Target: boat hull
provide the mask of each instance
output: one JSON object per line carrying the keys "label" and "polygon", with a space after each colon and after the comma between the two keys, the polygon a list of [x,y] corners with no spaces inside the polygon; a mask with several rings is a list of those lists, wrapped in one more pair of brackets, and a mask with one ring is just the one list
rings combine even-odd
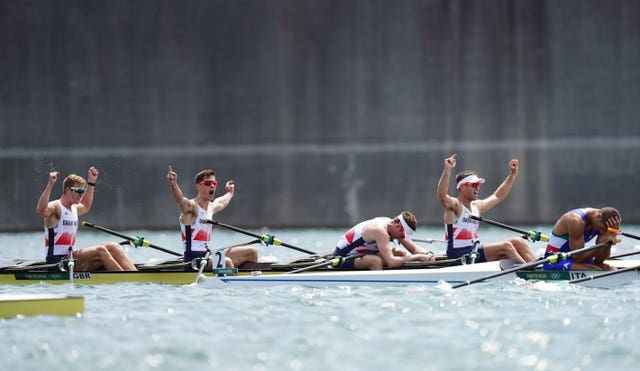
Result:
{"label": "boat hull", "polygon": [[[501,261],[463,265],[430,268],[390,269],[381,271],[329,269],[292,274],[272,269],[270,265],[264,265],[262,270],[255,268],[241,271],[236,275],[231,274],[222,276],[206,271],[198,280],[198,273],[193,271],[167,270],[148,270],[132,272],[74,272],[73,284],[88,285],[125,283],[157,283],[179,285],[204,281],[205,286],[216,287],[241,286],[270,286],[292,284],[319,287],[339,286],[404,285],[434,285],[443,282],[453,285],[460,284],[470,281],[490,282],[520,279],[543,281],[568,281],[598,275],[603,271],[552,271],[530,270],[500,274],[512,267],[509,261]],[[5,270],[0,273],[0,284],[36,284],[44,282],[51,284],[63,284],[70,283],[69,272],[53,272],[20,270],[16,271]],[[591,287],[612,287],[631,282],[640,280],[640,271],[637,269],[618,274],[579,283]],[[612,265],[623,268],[640,264],[638,260],[607,261]]]}
{"label": "boat hull", "polygon": [[[159,283],[181,285],[195,283],[198,276],[197,272],[185,271],[169,271],[147,272],[138,271],[134,272],[74,272],[73,284],[90,285],[124,283]],[[70,283],[69,272],[2,272],[0,275],[0,284],[35,284],[45,282],[51,284],[65,284]],[[210,272],[203,274],[209,277],[214,275]]]}
{"label": "boat hull", "polygon": [[[513,280],[517,278],[534,281],[565,282],[575,279],[598,276],[603,271],[554,271],[526,270],[500,274],[510,268],[504,266],[504,262],[489,262],[470,265],[463,265],[433,269],[416,269],[400,270],[335,272],[240,276],[212,277],[205,280],[204,285],[212,287],[247,286],[261,287],[294,284],[315,287],[350,286],[433,285],[442,284],[455,285],[473,281],[477,283],[484,283]],[[604,288],[611,288],[640,280],[640,271],[637,269],[602,278],[579,282],[581,286]],[[627,267],[630,263],[616,263],[620,268]],[[493,275],[497,276],[483,280],[481,279]]]}
{"label": "boat hull", "polygon": [[84,313],[84,298],[76,296],[41,294],[11,294],[9,295],[0,295],[0,318],[10,318],[18,316],[50,315],[71,316]]}

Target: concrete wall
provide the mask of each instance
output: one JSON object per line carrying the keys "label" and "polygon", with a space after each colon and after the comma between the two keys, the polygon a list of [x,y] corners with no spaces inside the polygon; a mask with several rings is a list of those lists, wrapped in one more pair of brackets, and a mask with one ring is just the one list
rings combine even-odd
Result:
{"label": "concrete wall", "polygon": [[520,158],[522,171],[507,201],[484,216],[513,224],[551,223],[566,209],[582,206],[617,206],[626,222],[640,223],[637,162],[640,157],[640,1],[494,1],[235,0],[219,1],[22,1],[0,0],[0,168],[4,177],[0,190],[5,196],[0,208],[0,230],[40,229],[43,221],[33,212],[50,170],[83,175],[92,164],[100,169],[100,182],[92,211],[84,220],[116,228],[176,228],[178,212],[166,184],[167,165],[173,165],[185,194],[194,196],[193,175],[204,167],[216,169],[219,180],[235,179],[237,192],[231,206],[218,216],[219,220],[244,227],[345,226],[372,216],[397,214],[402,208],[414,211],[422,224],[441,224],[443,214],[434,194],[445,156],[459,153],[458,170],[472,168],[488,179],[481,192],[486,196],[506,177],[510,158]]}

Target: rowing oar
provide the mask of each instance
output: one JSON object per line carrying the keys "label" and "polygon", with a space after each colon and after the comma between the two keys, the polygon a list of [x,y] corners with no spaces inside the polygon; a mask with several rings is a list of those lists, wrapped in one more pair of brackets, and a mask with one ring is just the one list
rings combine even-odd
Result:
{"label": "rowing oar", "polygon": [[435,239],[430,238],[422,239],[415,238],[411,238],[412,241],[426,243],[433,244],[431,243],[438,242],[443,243],[447,241],[443,240]]}
{"label": "rowing oar", "polygon": [[470,215],[469,217],[472,219],[487,223],[496,226],[522,234],[524,238],[527,238],[534,242],[537,241],[541,241],[545,242],[549,240],[547,236],[538,231],[527,231],[514,227],[498,222],[480,217],[481,216]]}
{"label": "rowing oar", "polygon": [[137,237],[128,236],[106,228],[105,228],[82,220],[81,225],[95,229],[127,240],[132,242],[135,247],[150,247],[173,255],[182,257],[183,254],[170,250],[166,249],[150,243],[142,237]]}
{"label": "rowing oar", "polygon": [[309,254],[317,254],[317,253],[295,246],[285,243],[271,235],[267,234],[261,235],[256,234],[246,230],[233,226],[229,225],[213,220],[208,219],[204,219],[204,222],[218,226],[241,233],[250,236],[257,238],[266,245],[279,245]]}
{"label": "rowing oar", "polygon": [[570,279],[569,283],[574,284],[597,279],[626,272],[640,269],[640,265],[635,265],[637,266],[626,267],[628,268],[619,269],[596,275],[589,276],[577,279],[571,280]]}
{"label": "rowing oar", "polygon": [[520,265],[516,267],[480,278],[458,284],[452,286],[453,289],[479,282],[518,271],[536,267],[545,263],[556,263],[578,254],[611,245],[611,241],[602,243],[576,250],[564,253],[557,253],[544,258],[539,258],[539,259],[529,263]]}
{"label": "rowing oar", "polygon": [[323,267],[328,266],[337,266],[341,264],[345,261],[352,260],[360,257],[365,254],[357,254],[351,255],[346,257],[338,256],[328,260],[324,262],[319,263],[309,266],[301,268],[284,273],[285,274],[293,274],[305,271]]}
{"label": "rowing oar", "polygon": [[608,259],[618,259],[624,257],[640,254],[640,251],[636,251],[634,252],[626,253],[613,256],[612,256]]}

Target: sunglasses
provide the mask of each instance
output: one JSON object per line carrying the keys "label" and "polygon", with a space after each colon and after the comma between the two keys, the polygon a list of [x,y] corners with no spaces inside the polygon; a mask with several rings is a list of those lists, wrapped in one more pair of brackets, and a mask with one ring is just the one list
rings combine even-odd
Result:
{"label": "sunglasses", "polygon": [[75,187],[71,186],[70,189],[80,195],[84,194],[87,191],[83,188],[79,187]]}
{"label": "sunglasses", "polygon": [[201,185],[203,185],[208,187],[209,186],[217,186],[218,184],[217,180],[204,180],[196,184]]}
{"label": "sunglasses", "polygon": [[468,185],[475,189],[478,189],[479,188],[481,183],[477,182],[478,183],[466,183],[463,185]]}

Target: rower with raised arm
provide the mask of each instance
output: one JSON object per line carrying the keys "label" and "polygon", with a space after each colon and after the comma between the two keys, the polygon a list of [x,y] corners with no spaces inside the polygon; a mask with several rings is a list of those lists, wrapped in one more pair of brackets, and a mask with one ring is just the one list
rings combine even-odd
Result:
{"label": "rower with raised arm", "polygon": [[555,224],[545,252],[545,256],[562,252],[568,252],[584,248],[587,242],[596,237],[596,244],[610,241],[610,245],[594,250],[554,263],[548,263],[543,265],[544,270],[610,270],[615,268],[603,262],[610,257],[611,246],[617,242],[617,231],[620,227],[621,221],[621,216],[618,210],[612,207],[598,208],[582,208],[570,210],[562,215]]}
{"label": "rower with raised arm", "polygon": [[437,192],[438,198],[444,210],[445,236],[447,243],[447,257],[451,259],[458,258],[468,254],[472,256],[477,255],[476,262],[496,261],[502,259],[510,259],[521,263],[533,261],[536,257],[524,239],[517,237],[497,242],[481,244],[478,231],[480,222],[470,216],[479,216],[481,212],[489,210],[504,200],[510,191],[518,173],[519,163],[517,159],[512,159],[509,163],[510,173],[497,189],[490,195],[483,199],[479,199],[479,190],[485,179],[478,177],[477,172],[470,170],[466,170],[459,173],[455,177],[458,196],[454,197],[447,195],[452,170],[456,165],[456,153],[444,160],[444,169],[438,184]]}
{"label": "rower with raised arm", "polygon": [[[69,251],[75,245],[78,226],[78,217],[88,213],[92,204],[97,180],[99,172],[94,166],[88,170],[88,181],[75,174],[69,174],[63,181],[62,196],[58,199],[49,202],[52,189],[59,176],[58,171],[50,172],[48,182],[39,199],[36,209],[36,213],[44,218],[45,237],[47,252],[46,261],[51,264],[57,263],[69,257]],[[133,271],[137,270],[132,261],[118,243],[110,242],[105,244],[73,250],[73,256],[76,271],[94,271],[100,269],[111,271]]]}
{"label": "rower with raised arm", "polygon": [[[209,249],[213,224],[207,222],[213,219],[213,215],[227,207],[234,195],[235,187],[232,180],[226,182],[225,186],[226,194],[216,198],[215,193],[218,183],[214,171],[209,169],[198,172],[194,178],[197,195],[191,199],[185,198],[177,182],[177,173],[169,166],[167,176],[170,189],[181,213],[179,219],[181,229],[184,252],[184,261],[187,262],[205,257]],[[255,247],[243,245],[226,248],[224,251],[226,267],[231,268],[238,267],[248,262],[258,262],[258,251]],[[206,267],[211,268],[212,264],[210,257]]]}
{"label": "rower with raised arm", "polygon": [[[361,222],[350,229],[340,238],[334,251],[334,256],[347,257],[358,254],[363,255],[354,259],[346,259],[337,267],[342,268],[352,268],[376,270],[380,270],[384,267],[397,268],[409,261],[418,261],[427,262],[436,260],[433,253],[426,251],[411,241],[411,236],[417,228],[417,222],[415,216],[408,211],[404,211],[394,218],[379,217]],[[391,239],[396,239],[405,248],[393,248],[390,244]]]}

